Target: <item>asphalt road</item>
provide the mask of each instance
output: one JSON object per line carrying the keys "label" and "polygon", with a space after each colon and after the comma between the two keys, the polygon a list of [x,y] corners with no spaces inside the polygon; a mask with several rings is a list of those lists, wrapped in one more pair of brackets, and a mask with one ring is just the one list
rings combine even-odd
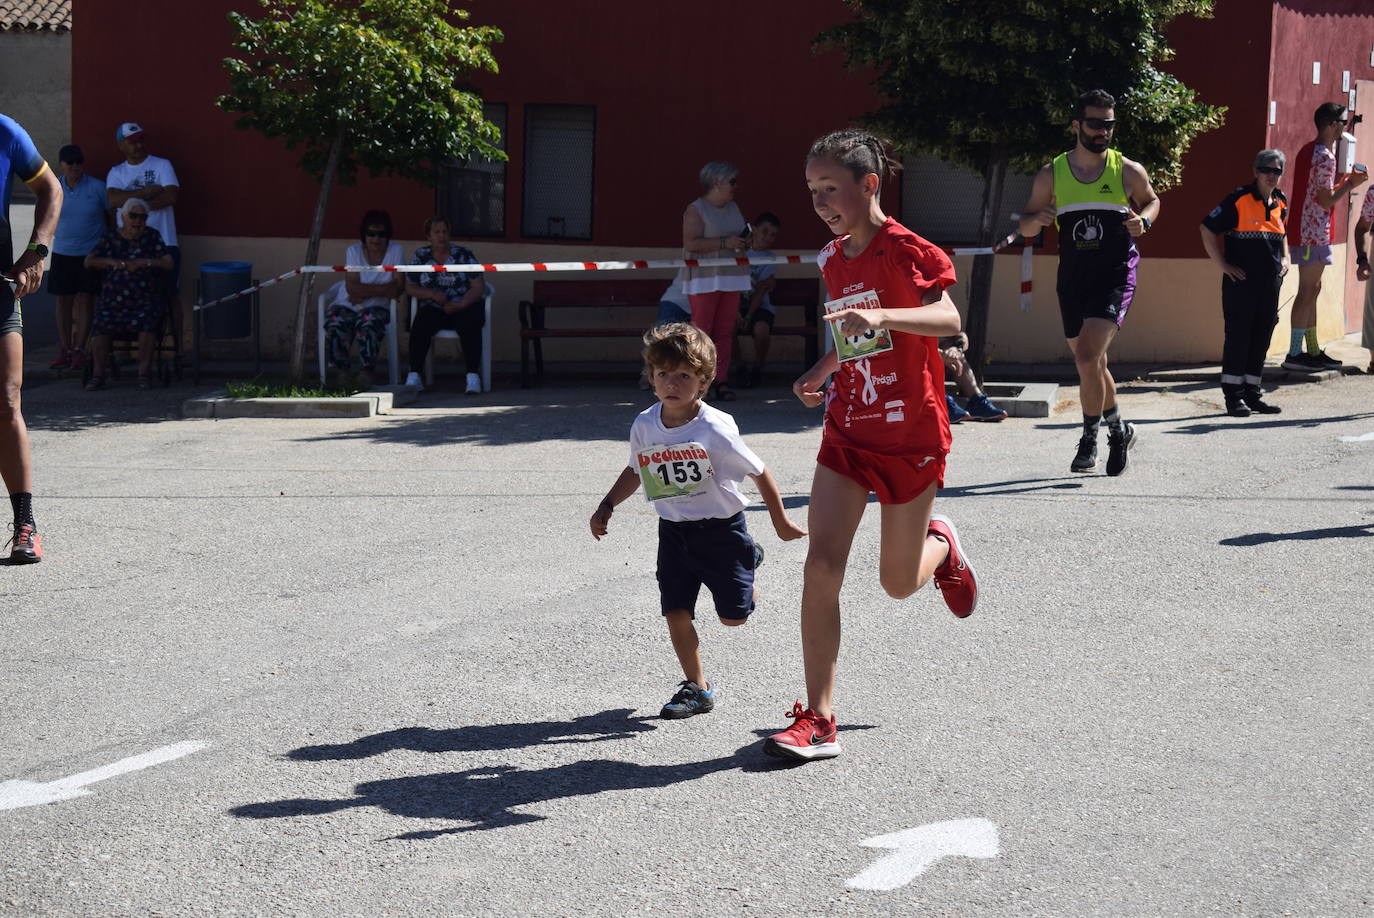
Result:
{"label": "asphalt road", "polygon": [[[956,621],[933,590],[896,602],[877,587],[877,512],[866,515],[850,565],[837,707],[845,755],[795,768],[762,756],[761,741],[803,691],[796,626],[805,543],[778,543],[760,507],[748,519],[767,550],[761,608],[747,628],[729,629],[700,616],[708,674],[723,690],[715,713],[673,723],[656,717],[680,677],[656,609],[653,511],[627,502],[604,542],[591,540],[586,521],[625,458],[624,436],[644,397],[631,388],[566,386],[465,397],[442,391],[393,416],[357,421],[179,420],[184,388],[140,393],[126,385],[88,396],[71,380],[37,380],[26,389],[46,560],[0,571],[0,915],[373,915],[1342,916],[1374,913],[1371,563],[1374,559],[1374,378],[1359,376],[1279,391],[1282,416],[1227,419],[1211,386],[1132,386],[1122,404],[1144,436],[1125,477],[1071,476],[1077,413],[959,427],[940,508],[956,520],[983,584],[979,611]],[[731,408],[749,442],[775,472],[792,513],[803,520],[819,420],[780,388],[751,391]],[[898,852],[861,843],[901,832]]]}

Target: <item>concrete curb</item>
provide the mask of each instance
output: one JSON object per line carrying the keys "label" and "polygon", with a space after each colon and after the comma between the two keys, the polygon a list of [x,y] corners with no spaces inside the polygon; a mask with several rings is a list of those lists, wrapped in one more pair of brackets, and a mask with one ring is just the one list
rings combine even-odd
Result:
{"label": "concrete curb", "polygon": [[416,389],[405,386],[382,386],[346,397],[328,398],[230,398],[222,388],[205,396],[185,400],[182,404],[182,416],[188,418],[290,418],[294,419],[327,418],[363,418],[390,413],[393,409],[413,403],[417,395]]}
{"label": "concrete curb", "polygon": [[[1016,383],[1006,382],[985,382],[982,388],[996,406],[1006,411],[1010,417],[1046,418],[1052,415],[1056,406],[1058,384],[1049,382]],[[946,393],[959,397],[956,385],[952,382],[946,382]]]}

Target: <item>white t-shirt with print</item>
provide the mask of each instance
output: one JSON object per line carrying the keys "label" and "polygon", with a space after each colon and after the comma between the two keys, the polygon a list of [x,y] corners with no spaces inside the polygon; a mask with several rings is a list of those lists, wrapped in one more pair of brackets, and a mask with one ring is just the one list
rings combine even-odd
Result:
{"label": "white t-shirt with print", "polygon": [[[164,158],[149,155],[135,166],[123,161],[109,171],[106,181],[107,188],[131,191],[154,185],[179,187],[178,179],[170,162]],[[158,209],[150,209],[148,225],[158,230],[166,246],[178,246],[173,205]],[[122,216],[116,211],[117,224],[122,226]]]}
{"label": "white t-shirt with print", "polygon": [[[740,492],[739,485],[746,476],[762,474],[766,466],[743,441],[732,416],[702,402],[697,417],[682,426],[670,428],[664,426],[661,419],[661,403],[656,403],[636,417],[631,429],[629,465],[642,475],[658,472],[669,482],[680,480],[690,491],[688,495],[655,500],[654,507],[663,519],[681,521],[732,517],[750,503]],[[686,444],[694,444],[706,453],[710,465],[700,457],[700,451]]]}

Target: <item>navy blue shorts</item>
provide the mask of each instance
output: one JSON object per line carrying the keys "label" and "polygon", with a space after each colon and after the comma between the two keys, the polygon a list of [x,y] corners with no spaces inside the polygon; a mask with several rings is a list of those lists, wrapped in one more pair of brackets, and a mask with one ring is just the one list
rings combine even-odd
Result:
{"label": "navy blue shorts", "polygon": [[704,585],[712,594],[717,614],[721,619],[744,620],[754,611],[754,586],[755,562],[754,543],[747,531],[743,511],[731,517],[679,522],[660,519],[657,573],[663,614],[684,609],[693,615],[700,588]]}

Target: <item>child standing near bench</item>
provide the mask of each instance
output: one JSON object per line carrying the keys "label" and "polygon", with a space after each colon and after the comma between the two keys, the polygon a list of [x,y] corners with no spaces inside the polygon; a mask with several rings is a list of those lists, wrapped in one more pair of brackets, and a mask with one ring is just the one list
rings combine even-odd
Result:
{"label": "child standing near bench", "polygon": [[658,402],[637,417],[631,427],[629,463],[590,518],[591,533],[598,541],[607,533],[614,508],[642,487],[660,516],[657,570],[662,614],[685,678],[660,713],[664,719],[681,719],[713,710],[717,687],[705,677],[693,612],[702,585],[711,592],[718,617],[725,626],[745,625],[755,606],[754,577],[763,554],[747,531],[743,511],[747,503],[738,488],[745,476],[753,480],[767,508],[778,537],[786,542],[807,535],[787,517],[775,480],[759,458],[745,445],[731,416],[701,401],[716,372],[716,351],[710,336],[691,324],[673,323],[646,332],[644,357]]}
{"label": "child standing near bench", "polygon": [[[766,739],[765,753],[805,760],[840,755],[832,701],[840,641],[840,591],[853,539],[872,492],[881,504],[880,584],[893,598],[909,597],[933,578],[954,615],[967,617],[977,604],[977,583],[951,520],[931,513],[951,442],[944,392],[944,369],[935,338],[960,331],[960,316],[945,290],[955,282],[954,266],[940,249],[881,213],[879,187],[892,166],[881,142],[869,134],[851,129],[817,139],[806,160],[806,178],[815,211],[836,237],[819,252],[818,262],[831,300],[826,318],[837,329],[838,345],[794,383],[794,393],[807,406],[827,405],[809,506],[810,545],[805,568],[801,617],[802,644],[808,707],[793,705],[791,727]],[[827,393],[821,387],[832,372],[836,375]]]}

